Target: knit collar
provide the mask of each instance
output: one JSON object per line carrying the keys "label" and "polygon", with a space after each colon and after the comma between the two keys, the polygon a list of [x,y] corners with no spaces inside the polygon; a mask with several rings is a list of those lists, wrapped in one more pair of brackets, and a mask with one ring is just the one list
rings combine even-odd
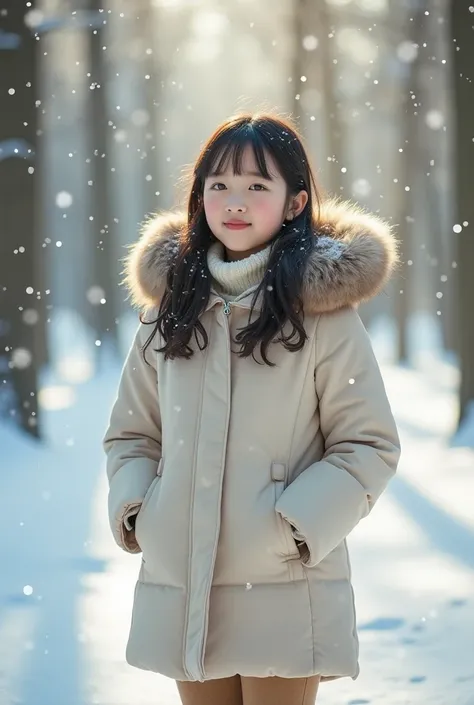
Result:
{"label": "knit collar", "polygon": [[266,270],[270,253],[270,246],[244,259],[233,261],[225,261],[224,256],[224,247],[222,243],[218,241],[210,246],[207,257],[208,267],[220,293],[231,296],[239,296],[256,285],[260,284]]}

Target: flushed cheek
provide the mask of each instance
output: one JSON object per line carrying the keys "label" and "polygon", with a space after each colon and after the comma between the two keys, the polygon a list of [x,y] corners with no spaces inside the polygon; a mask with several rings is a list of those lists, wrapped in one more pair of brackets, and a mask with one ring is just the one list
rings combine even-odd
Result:
{"label": "flushed cheek", "polygon": [[252,211],[255,221],[258,221],[259,227],[267,229],[271,229],[279,225],[280,221],[280,209],[276,204],[267,200],[254,204]]}
{"label": "flushed cheek", "polygon": [[204,206],[206,217],[213,220],[218,217],[222,209],[222,206],[218,198],[214,196],[207,196],[204,200]]}

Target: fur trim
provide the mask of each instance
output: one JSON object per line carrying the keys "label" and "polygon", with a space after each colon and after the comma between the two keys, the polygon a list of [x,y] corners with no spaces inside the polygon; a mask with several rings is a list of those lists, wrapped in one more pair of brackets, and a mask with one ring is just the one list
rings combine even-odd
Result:
{"label": "fur trim", "polygon": [[178,249],[180,232],[186,221],[184,213],[163,213],[150,218],[144,223],[138,241],[129,246],[130,251],[125,260],[124,278],[123,283],[127,289],[133,306],[142,309],[158,307],[165,288],[167,271],[172,264]]}
{"label": "fur trim", "polygon": [[388,223],[377,216],[370,214],[350,203],[337,200],[329,200],[322,203],[317,223],[316,230],[319,236],[315,243],[315,249],[308,261],[304,277],[303,296],[305,310],[314,314],[331,311],[350,305],[355,306],[372,298],[380,292],[388,281],[398,263],[398,244]]}
{"label": "fur trim", "polygon": [[[302,295],[306,312],[310,314],[324,313],[350,305],[355,306],[374,297],[384,287],[398,262],[398,251],[397,242],[387,222],[376,216],[368,213],[351,203],[332,199],[322,203],[316,222],[314,249],[309,258],[304,275]],[[125,260],[124,283],[129,290],[132,304],[142,309],[158,306],[165,287],[167,270],[171,267],[178,248],[180,233],[186,222],[184,213],[161,213],[149,219],[143,227],[139,240],[130,247],[130,251]]]}

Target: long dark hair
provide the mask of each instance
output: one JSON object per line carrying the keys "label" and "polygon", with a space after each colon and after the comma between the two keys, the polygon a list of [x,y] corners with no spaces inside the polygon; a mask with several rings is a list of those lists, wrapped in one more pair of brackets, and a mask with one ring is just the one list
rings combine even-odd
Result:
{"label": "long dark hair", "polygon": [[[207,263],[207,251],[215,239],[208,225],[203,206],[203,194],[205,179],[211,174],[221,174],[231,157],[234,174],[242,174],[242,158],[245,147],[251,145],[261,177],[270,178],[264,152],[271,155],[287,185],[287,206],[291,198],[302,190],[308,192],[308,201],[301,214],[291,221],[285,221],[272,240],[269,260],[266,272],[254,296],[247,326],[240,329],[234,341],[241,346],[238,354],[243,357],[255,356],[256,345],[260,345],[261,358],[265,364],[272,366],[267,356],[269,344],[273,341],[282,343],[290,352],[298,351],[303,347],[307,337],[303,323],[303,307],[301,296],[304,267],[313,246],[314,214],[314,199],[319,203],[319,192],[300,135],[289,120],[268,113],[236,115],[221,124],[203,147],[193,170],[193,181],[188,200],[188,221],[180,236],[178,250],[173,266],[168,270],[166,286],[156,321],[143,321],[156,325],[144,347],[144,352],[158,331],[165,344],[156,351],[164,354],[166,359],[189,358],[194,354],[190,342],[193,337],[201,351],[208,345],[208,336],[200,318],[208,303],[211,287],[211,277]],[[263,297],[260,315],[250,323],[256,301],[261,293]],[[293,328],[285,334],[284,329],[288,321]]]}

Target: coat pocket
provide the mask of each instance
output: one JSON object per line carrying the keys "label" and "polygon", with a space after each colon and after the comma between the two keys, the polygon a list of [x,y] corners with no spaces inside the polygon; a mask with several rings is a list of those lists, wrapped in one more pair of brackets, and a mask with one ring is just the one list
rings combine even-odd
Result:
{"label": "coat pocket", "polygon": [[148,507],[157,487],[160,485],[162,476],[164,461],[162,457],[158,463],[157,474],[150,486],[144,498],[136,519],[135,528],[135,535],[137,542],[142,550],[143,552],[143,544],[139,537],[143,537],[146,521],[147,507]]}
{"label": "coat pocket", "polygon": [[[301,562],[297,544],[292,534],[292,530],[290,524],[275,510],[281,541],[283,548],[283,556],[287,563],[290,581],[296,580],[304,577],[303,568]],[[271,468],[271,478],[275,488],[274,501],[275,505],[285,489],[287,482],[287,468],[285,464],[281,463],[273,462]]]}

